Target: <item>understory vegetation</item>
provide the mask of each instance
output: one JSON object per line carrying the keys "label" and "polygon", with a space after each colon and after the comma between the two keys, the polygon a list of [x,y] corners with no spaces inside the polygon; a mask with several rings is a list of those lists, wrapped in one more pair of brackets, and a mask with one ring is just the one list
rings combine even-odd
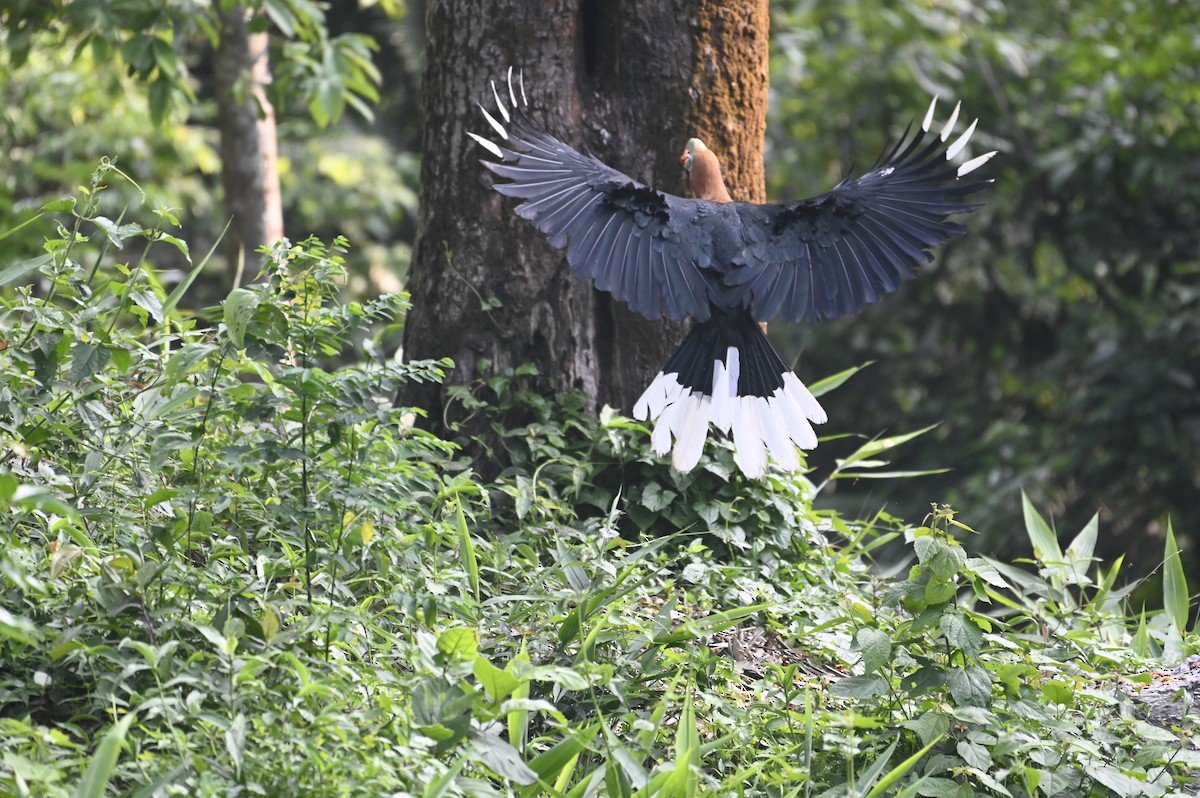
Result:
{"label": "understory vegetation", "polygon": [[[346,241],[280,243],[265,253],[263,278],[199,314],[182,314],[178,304],[206,260],[175,236],[171,211],[150,228],[102,215],[104,185],[119,176],[103,165],[77,198],[54,203],[29,219],[47,239],[42,257],[0,267],[0,792],[6,795],[533,796],[1114,796],[1191,794],[1200,762],[1188,726],[1163,728],[1140,719],[1137,690],[1190,653],[1188,585],[1170,532],[1162,566],[1164,610],[1131,606],[1120,564],[1092,558],[1100,530],[1094,519],[1062,547],[1047,520],[1026,500],[1023,527],[988,532],[1029,538],[1033,557],[1011,563],[967,554],[960,541],[991,522],[966,507],[933,506],[925,519],[849,518],[821,506],[828,480],[887,476],[886,453],[910,436],[864,442],[831,473],[744,480],[719,442],[693,474],[680,475],[649,451],[647,429],[615,414],[592,417],[576,396],[548,393],[531,371],[494,376],[457,396],[468,412],[499,418],[519,408],[528,422],[478,441],[505,469],[484,481],[460,444],[424,433],[392,398],[404,380],[437,380],[446,363],[397,363],[374,343],[403,318],[403,295],[362,303],[340,299]],[[169,285],[147,257],[168,247],[195,265]],[[848,372],[813,386],[820,393],[854,378]]]}

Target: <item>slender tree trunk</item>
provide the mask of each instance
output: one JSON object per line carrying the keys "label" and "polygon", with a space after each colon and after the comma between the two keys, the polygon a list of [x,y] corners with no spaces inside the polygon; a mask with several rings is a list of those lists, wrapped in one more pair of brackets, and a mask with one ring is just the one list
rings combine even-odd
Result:
{"label": "slender tree trunk", "polygon": [[225,211],[232,220],[224,243],[232,261],[238,264],[239,283],[253,279],[256,271],[254,249],[283,237],[281,197],[278,171],[275,114],[265,90],[271,79],[268,57],[268,37],[266,33],[250,33],[248,29],[249,10],[239,4],[218,12],[221,29],[215,56],[215,78],[222,160],[222,177]]}
{"label": "slender tree trunk", "polygon": [[[561,389],[581,389],[597,409],[606,403],[627,411],[683,337],[685,322],[646,321],[571,273],[561,253],[548,245],[539,231],[512,212],[514,203],[490,189],[491,175],[477,162],[484,153],[465,134],[465,130],[486,131],[475,101],[491,103],[488,79],[501,80],[509,64],[523,70],[526,91],[539,119],[557,136],[641,181],[677,195],[686,189],[677,159],[688,137],[701,135],[722,158],[735,197],[756,200],[763,196],[762,146],[766,111],[768,18],[766,0],[513,0],[503,3],[480,0],[432,0],[427,14],[427,66],[423,84],[424,135],[421,210],[410,284],[413,303],[406,325],[405,350],[410,359],[450,356],[457,363],[446,384],[469,384],[486,361],[488,373],[532,362]],[[446,386],[417,386],[401,400],[428,409],[432,419],[441,419]],[[450,406],[447,418],[461,414]]]}

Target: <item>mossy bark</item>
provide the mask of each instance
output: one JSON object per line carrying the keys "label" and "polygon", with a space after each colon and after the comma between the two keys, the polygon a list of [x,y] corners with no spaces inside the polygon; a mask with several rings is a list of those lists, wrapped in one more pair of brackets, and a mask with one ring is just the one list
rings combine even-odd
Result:
{"label": "mossy bark", "polygon": [[448,385],[471,383],[478,375],[533,362],[560,389],[581,389],[596,409],[608,403],[626,412],[686,333],[686,321],[646,321],[571,273],[561,253],[548,245],[536,229],[513,213],[514,202],[491,190],[491,175],[477,163],[484,154],[466,135],[465,130],[485,131],[476,101],[490,102],[489,79],[500,80],[509,64],[522,70],[534,116],[557,136],[643,182],[678,195],[686,189],[677,159],[688,137],[706,134],[723,159],[737,198],[763,197],[762,154],[767,88],[766,55],[768,28],[765,0],[697,3],[687,0],[517,0],[501,3],[478,0],[446,0],[429,4],[427,20],[427,64],[423,87],[424,136],[421,211],[409,286],[414,305],[406,323],[405,354],[410,359],[450,356],[457,363],[444,386],[416,386],[400,400],[429,410],[434,425],[460,417],[460,409],[446,406]]}

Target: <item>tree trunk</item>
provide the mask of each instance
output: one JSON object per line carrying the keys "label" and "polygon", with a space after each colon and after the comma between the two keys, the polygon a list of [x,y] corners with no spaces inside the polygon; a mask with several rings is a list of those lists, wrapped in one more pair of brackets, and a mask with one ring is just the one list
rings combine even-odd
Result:
{"label": "tree trunk", "polygon": [[238,283],[254,279],[256,273],[254,251],[262,245],[272,243],[283,236],[281,197],[278,171],[275,114],[265,90],[271,79],[268,57],[268,37],[266,33],[251,34],[248,29],[249,10],[240,4],[218,12],[221,29],[214,61],[215,81],[222,159],[222,179],[225,211],[232,220],[224,244],[233,262],[238,264]]}
{"label": "tree trunk", "polygon": [[[421,207],[409,289],[413,300],[405,331],[405,355],[410,359],[451,356],[456,364],[446,384],[470,384],[486,360],[486,374],[532,362],[562,390],[581,389],[597,410],[606,403],[627,412],[687,331],[684,321],[646,321],[571,273],[562,254],[550,246],[540,232],[513,212],[514,202],[491,190],[491,175],[478,162],[484,153],[463,131],[489,132],[475,102],[491,103],[489,79],[501,80],[509,64],[522,71],[531,106],[554,134],[642,182],[679,195],[686,189],[677,159],[688,137],[700,135],[722,158],[730,189],[738,200],[763,198],[762,154],[766,113],[768,17],[766,0],[514,0],[501,4],[479,0],[443,0],[430,4],[427,20],[427,66],[423,84],[424,135]],[[429,409],[432,419],[441,419],[446,386],[418,386],[401,401]],[[449,407],[448,419],[462,415]]]}

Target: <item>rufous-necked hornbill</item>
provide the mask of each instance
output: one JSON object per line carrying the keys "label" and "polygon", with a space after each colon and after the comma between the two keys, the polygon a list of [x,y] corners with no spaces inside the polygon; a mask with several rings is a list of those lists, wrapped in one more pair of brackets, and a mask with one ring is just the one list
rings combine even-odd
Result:
{"label": "rufous-necked hornbill", "polygon": [[634,418],[655,421],[651,445],[660,456],[671,450],[673,467],[686,472],[698,463],[711,425],[733,437],[736,464],[745,475],[757,478],[765,474],[769,455],[786,470],[801,465],[796,447],[811,449],[818,443],[812,424],[826,422],[825,410],[779,356],[757,322],[778,318],[791,322],[812,322],[851,313],[895,290],[933,256],[928,250],[966,232],[946,217],[978,208],[963,199],[992,181],[961,180],[995,155],[992,151],[957,165],[950,163],[967,147],[976,123],[946,146],[958,116],[958,105],[938,135],[930,135],[936,97],[915,135],[907,134],[864,175],[844,180],[827,193],[801,201],[763,204],[730,201],[716,156],[697,138],[688,139],[681,161],[695,198],[681,198],[648,187],[553,137],[529,119],[523,82],[515,87],[509,70],[506,103],[493,82],[491,87],[500,118],[479,105],[496,137],[469,134],[498,161],[482,161],[499,178],[495,191],[523,200],[515,212],[534,223],[565,256],[574,271],[648,319],[693,317],[694,328],[634,406]]}

